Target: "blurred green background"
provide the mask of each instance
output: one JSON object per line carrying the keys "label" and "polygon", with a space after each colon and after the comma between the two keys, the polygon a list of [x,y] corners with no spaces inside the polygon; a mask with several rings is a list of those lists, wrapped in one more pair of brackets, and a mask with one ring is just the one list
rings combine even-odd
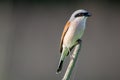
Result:
{"label": "blurred green background", "polygon": [[0,2],[0,80],[61,80],[64,73],[68,64],[69,58],[68,57],[66,61],[62,73],[56,76],[56,71],[59,60],[60,55],[59,50],[59,43],[62,31],[65,24],[73,12],[78,9],[85,9],[92,13],[92,17],[87,20],[86,30],[84,35],[82,39],[83,43],[79,58],[73,73],[71,80],[120,80],[120,1],[116,0],[4,0]]}

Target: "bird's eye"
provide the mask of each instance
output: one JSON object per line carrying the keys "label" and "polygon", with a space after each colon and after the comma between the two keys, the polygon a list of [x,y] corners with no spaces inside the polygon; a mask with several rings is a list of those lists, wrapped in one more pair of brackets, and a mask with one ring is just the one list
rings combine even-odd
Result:
{"label": "bird's eye", "polygon": [[80,14],[76,14],[75,17],[85,16],[84,15],[84,13],[78,13]]}

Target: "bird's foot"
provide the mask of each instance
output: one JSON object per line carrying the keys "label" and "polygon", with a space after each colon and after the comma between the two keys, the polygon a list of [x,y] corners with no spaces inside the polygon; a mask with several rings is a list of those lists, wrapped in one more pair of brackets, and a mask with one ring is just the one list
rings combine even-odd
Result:
{"label": "bird's foot", "polygon": [[80,39],[78,39],[77,42],[77,44],[81,44],[82,40]]}
{"label": "bird's foot", "polygon": [[75,58],[74,55],[71,54],[70,57],[71,60]]}

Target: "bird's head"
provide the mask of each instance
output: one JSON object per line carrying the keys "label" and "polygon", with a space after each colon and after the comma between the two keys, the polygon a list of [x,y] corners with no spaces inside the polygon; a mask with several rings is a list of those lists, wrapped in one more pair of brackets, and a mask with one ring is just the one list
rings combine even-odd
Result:
{"label": "bird's head", "polygon": [[70,21],[77,19],[77,18],[86,19],[92,15],[88,12],[89,11],[82,9],[78,9],[80,10],[76,10],[71,16],[69,20]]}

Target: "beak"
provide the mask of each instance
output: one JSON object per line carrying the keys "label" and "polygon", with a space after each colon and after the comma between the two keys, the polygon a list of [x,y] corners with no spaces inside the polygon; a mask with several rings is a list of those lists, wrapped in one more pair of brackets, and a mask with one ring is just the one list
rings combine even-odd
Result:
{"label": "beak", "polygon": [[92,16],[92,14],[88,12],[83,15],[87,17],[88,17]]}
{"label": "beak", "polygon": [[92,15],[92,14],[88,12],[88,13],[84,15],[87,17],[93,16]]}

